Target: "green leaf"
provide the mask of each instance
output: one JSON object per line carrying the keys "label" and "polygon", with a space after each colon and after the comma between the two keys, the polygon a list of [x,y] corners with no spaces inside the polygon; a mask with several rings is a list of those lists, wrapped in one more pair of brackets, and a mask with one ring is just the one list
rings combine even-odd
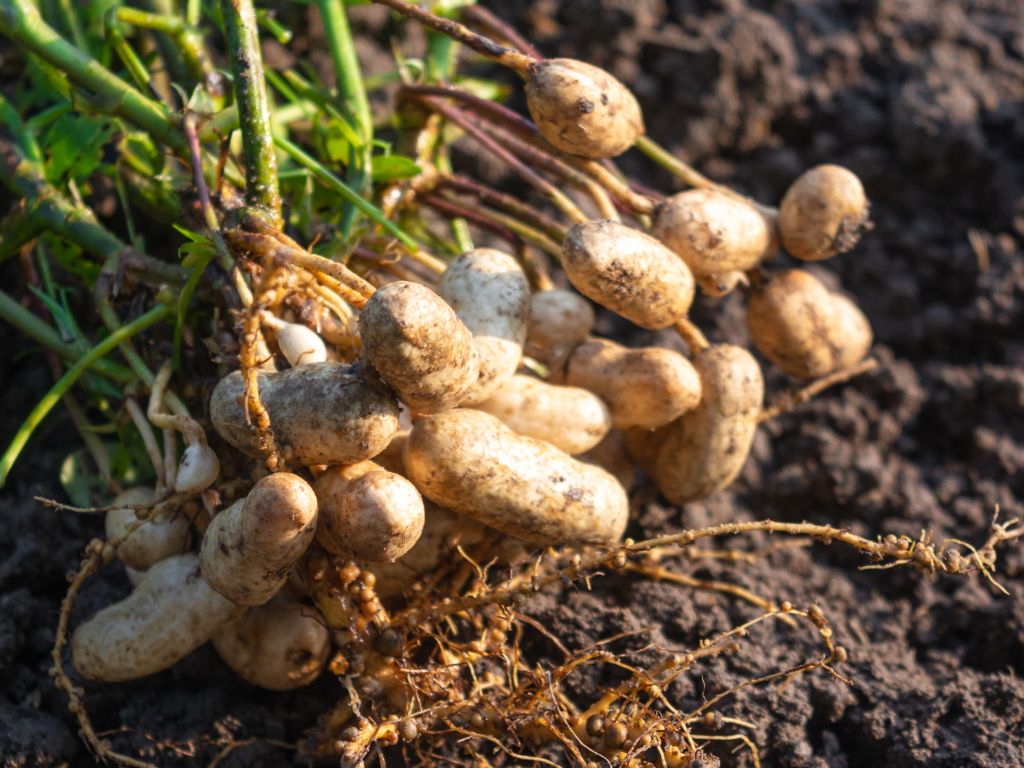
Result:
{"label": "green leaf", "polygon": [[100,266],[87,258],[79,247],[55,236],[50,233],[45,233],[42,239],[45,245],[56,260],[61,266],[86,285],[94,285],[100,273]]}
{"label": "green leaf", "polygon": [[193,243],[200,244],[213,247],[208,237],[198,232],[189,229],[174,222],[172,225],[177,232]]}
{"label": "green leaf", "polygon": [[183,256],[182,265],[192,269],[187,281],[179,296],[176,312],[175,325],[173,339],[173,354],[175,368],[179,367],[183,330],[185,323],[185,318],[189,304],[204,271],[214,258],[216,252],[211,242],[206,238],[174,225],[187,236],[196,239],[179,247],[179,255]]}
{"label": "green leaf", "polygon": [[397,154],[373,157],[372,177],[375,182],[384,182],[413,177],[421,173],[421,168],[412,158]]}
{"label": "green leaf", "polygon": [[56,184],[68,179],[81,180],[92,174],[103,163],[104,147],[112,138],[115,130],[113,122],[105,118],[97,118],[69,112],[60,116],[50,127],[42,143],[45,157],[45,170],[47,179]]}

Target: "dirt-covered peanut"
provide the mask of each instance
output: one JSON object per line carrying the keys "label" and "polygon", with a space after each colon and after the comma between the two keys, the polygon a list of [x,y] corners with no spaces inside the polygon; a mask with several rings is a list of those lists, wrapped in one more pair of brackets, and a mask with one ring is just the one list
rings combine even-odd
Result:
{"label": "dirt-covered peanut", "polygon": [[298,688],[313,682],[324,668],[331,647],[329,633],[322,618],[314,608],[301,603],[283,593],[279,594],[267,604],[251,608],[241,617],[212,637],[212,643],[219,656],[241,677],[249,683],[269,690],[282,691]]}
{"label": "dirt-covered peanut", "polygon": [[[260,398],[269,415],[274,436],[281,454],[289,461],[299,465],[351,463],[371,458],[385,448],[398,428],[398,404],[393,395],[366,365],[323,362],[298,366],[278,373],[259,373],[258,380]],[[211,396],[210,415],[217,431],[229,444],[250,455],[259,456],[257,438],[246,419],[244,407],[244,383],[240,372],[236,371],[221,380]]]}
{"label": "dirt-covered peanut", "polygon": [[753,344],[770,361],[790,375],[799,378],[815,378],[830,372],[835,367],[835,355],[829,340],[834,313],[833,297],[827,287],[811,274],[803,270],[793,269],[776,275],[753,291],[748,298],[746,317],[748,330]]}
{"label": "dirt-covered peanut", "polygon": [[453,310],[437,293],[422,285],[403,280],[380,286],[361,311],[358,324],[365,357],[403,402],[416,411],[423,413],[439,412],[455,406],[465,398],[476,383],[479,373],[479,359],[472,335]]}
{"label": "dirt-covered peanut", "polygon": [[659,436],[662,442],[653,465],[652,473],[661,492],[673,503],[679,504],[708,496],[727,487],[743,468],[752,444],[763,402],[764,388],[762,373],[754,357],[743,348],[732,345],[711,346],[694,360],[702,382],[702,398],[699,406],[669,425]]}
{"label": "dirt-covered peanut", "polygon": [[627,450],[624,433],[619,430],[610,430],[603,440],[588,451],[577,456],[578,460],[598,466],[612,474],[627,491],[635,485],[636,479],[636,470],[632,459]]}
{"label": "dirt-covered peanut", "polygon": [[773,221],[753,205],[726,193],[713,189],[692,189],[674,195],[658,205],[654,213],[651,234],[680,256],[696,275],[705,276],[750,269],[774,253],[773,246],[777,248]]}
{"label": "dirt-covered peanut", "polygon": [[410,592],[412,586],[419,578],[432,574],[444,558],[454,554],[455,547],[460,545],[468,549],[482,542],[489,532],[488,528],[470,517],[447,510],[428,500],[424,500],[425,518],[422,533],[415,545],[395,563],[371,563],[366,568],[376,576],[375,591],[381,600],[390,601]]}
{"label": "dirt-covered peanut", "polygon": [[593,301],[644,328],[659,329],[668,327],[688,312],[694,296],[694,280],[689,268],[661,243],[643,232],[610,220],[600,220],[575,224],[568,232],[562,244],[562,266],[574,287]]}
{"label": "dirt-covered peanut", "polygon": [[448,303],[472,335],[479,358],[479,377],[461,404],[472,405],[488,398],[502,382],[514,374],[520,363],[527,330],[530,295],[529,282],[515,258],[501,251],[489,248],[478,248],[461,255],[449,264],[438,284],[439,293]]}
{"label": "dirt-covered peanut", "polygon": [[597,159],[614,157],[628,150],[644,132],[643,115],[637,100],[628,88],[603,69],[574,59],[556,58],[534,62],[530,67],[525,88],[528,109],[541,134],[556,148],[567,153]]}
{"label": "dirt-covered peanut", "polygon": [[529,318],[527,337],[527,348],[530,352],[543,355],[547,351],[575,344],[587,338],[593,329],[595,318],[593,309],[589,302],[578,294],[569,290],[554,289],[535,293],[530,297]]}
{"label": "dirt-covered peanut", "polygon": [[842,295],[832,292],[811,273],[795,269],[778,274],[751,292],[747,307],[747,323],[752,342],[765,357],[792,377],[803,379],[817,378],[859,361],[870,348],[872,337],[870,326],[860,310]]}
{"label": "dirt-covered peanut", "polygon": [[865,358],[870,350],[873,342],[873,331],[867,318],[857,305],[848,297],[838,293],[832,293],[834,315],[831,336],[838,350],[836,361],[836,369],[846,368],[855,365]]}
{"label": "dirt-covered peanut", "polygon": [[137,679],[166,669],[206,642],[216,633],[243,613],[245,609],[230,601],[211,588],[201,574],[199,559],[195,554],[183,554],[162,560],[151,567],[128,597],[103,609],[75,629],[71,639],[71,660],[78,673],[88,680],[115,682]]}
{"label": "dirt-covered peanut", "polygon": [[204,535],[200,553],[203,576],[211,586],[231,601],[240,605],[251,606],[264,604],[279,591],[287,579],[288,573],[312,542],[316,530],[317,500],[314,492],[304,480],[296,475],[280,472],[263,478],[254,485],[248,495],[214,517]]}
{"label": "dirt-covered peanut", "polygon": [[582,388],[550,384],[532,376],[517,374],[510,378],[487,400],[474,407],[496,417],[518,434],[542,440],[571,455],[582,453],[596,446],[608,432],[611,426],[611,418],[607,407],[598,396]]}
{"label": "dirt-covered peanut", "polygon": [[[190,523],[181,513],[169,518],[146,521],[134,530],[117,548],[117,556],[128,567],[144,572],[158,562],[172,556],[181,554],[188,550],[191,540]],[[147,505],[153,502],[154,496],[152,489],[139,487],[125,490],[112,501],[114,507],[105,514],[105,532],[108,540],[120,539],[138,519],[134,508],[115,506],[120,504],[137,505]]]}
{"label": "dirt-covered peanut", "polygon": [[408,552],[420,538],[424,523],[424,507],[422,497],[409,480],[370,461],[365,461],[354,465],[329,467],[313,484],[318,503],[317,541],[332,554],[369,563],[393,562]]}
{"label": "dirt-covered peanut", "polygon": [[813,167],[797,178],[787,190],[779,207],[779,228],[783,245],[790,254],[799,259],[807,261],[823,260],[852,249],[865,231],[871,228],[869,213],[870,206],[863,185],[854,173],[841,166],[826,164]]}
{"label": "dirt-covered peanut", "polygon": [[631,349],[604,339],[592,338],[575,347],[557,378],[560,383],[589,390],[600,397],[608,406],[614,429],[638,427],[652,429],[667,423],[696,406],[701,396],[700,379],[692,364],[680,354],[671,350],[655,347]]}
{"label": "dirt-covered peanut", "polygon": [[405,460],[408,476],[424,496],[440,505],[472,517],[511,536],[545,545],[576,543],[607,544],[618,540],[625,529],[629,512],[627,495],[616,479],[602,469],[575,460],[545,442],[518,435],[490,414],[468,409],[459,409],[421,419],[414,425],[405,449]]}
{"label": "dirt-covered peanut", "polygon": [[198,441],[186,446],[176,472],[174,488],[177,493],[199,493],[213,484],[220,472],[220,464],[216,453],[206,443]]}

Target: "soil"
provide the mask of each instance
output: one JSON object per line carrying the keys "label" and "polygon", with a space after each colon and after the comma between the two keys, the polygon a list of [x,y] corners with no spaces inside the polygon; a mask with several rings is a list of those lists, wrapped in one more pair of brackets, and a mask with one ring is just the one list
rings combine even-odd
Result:
{"label": "soil", "polygon": [[[585,57],[632,85],[643,103],[650,134],[706,172],[770,203],[803,168],[822,162],[845,164],[865,180],[876,226],[854,252],[821,265],[820,273],[855,296],[875,328],[880,369],[761,429],[752,458],[733,490],[679,511],[667,508],[647,486],[634,494],[633,537],[719,521],[764,518],[829,522],[868,536],[892,532],[983,541],[996,508],[1004,519],[1024,515],[1024,8],[1017,0],[822,0],[794,3],[777,0],[519,0],[491,5],[525,31],[545,54]],[[983,579],[926,578],[911,570],[859,571],[864,560],[846,548],[817,546],[779,551],[752,564],[682,563],[681,570],[740,583],[770,600],[821,605],[850,656],[848,686],[820,672],[787,683],[744,689],[719,711],[747,722],[763,766],[853,768],[872,766],[1021,766],[1024,760],[1024,554],[1018,544],[1002,550],[998,576],[1010,596],[998,595]],[[100,521],[40,509],[31,495],[58,493],[52,480],[72,445],[67,417],[54,416],[2,493],[5,531],[0,541],[0,751],[5,767],[93,764],[46,672],[65,574]],[[338,689],[330,679],[295,694],[270,694],[243,685],[206,647],[164,674],[130,685],[90,686],[86,701],[99,729],[127,727],[108,736],[117,749],[163,765],[205,765],[230,738],[295,741]],[[527,610],[573,648],[619,632],[649,629],[619,646],[684,648],[759,612],[744,602],[661,583],[611,576],[595,580],[593,593],[579,590],[540,595]],[[769,624],[752,632],[737,654],[717,659],[674,684],[668,694],[687,706],[739,682],[813,657],[818,649],[806,631]],[[33,353],[0,371],[7,395],[0,431],[5,441],[51,379],[44,359]],[[744,338],[741,305],[731,298],[697,308],[696,320],[715,340]],[[122,573],[113,566],[86,589],[75,616],[84,616],[128,590]],[[224,765],[248,766],[288,763],[290,754],[259,740],[230,754]],[[622,164],[664,190],[673,182],[632,154]],[[735,742],[717,742],[712,748],[726,766],[753,764]],[[582,675],[571,684],[582,697],[613,679]],[[22,354],[17,339],[3,335],[3,360]],[[380,30],[381,16],[361,10],[364,29]],[[675,342],[667,336],[633,335],[629,341]],[[768,540],[751,538],[728,545],[754,549]],[[768,377],[774,392],[788,386],[779,375]],[[625,332],[603,317],[605,332]]]}

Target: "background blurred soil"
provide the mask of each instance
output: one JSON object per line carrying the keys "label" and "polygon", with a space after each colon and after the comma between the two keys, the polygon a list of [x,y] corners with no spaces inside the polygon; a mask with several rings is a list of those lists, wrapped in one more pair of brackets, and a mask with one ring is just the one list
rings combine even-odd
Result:
{"label": "background blurred soil", "polygon": [[[982,542],[997,504],[1004,518],[1024,516],[1024,8],[1017,0],[733,1],[663,0],[517,0],[490,5],[525,30],[546,55],[578,56],[605,67],[634,88],[644,105],[650,133],[704,171],[766,202],[776,201],[800,170],[819,162],[840,162],[861,176],[872,199],[876,228],[853,253],[824,264],[822,273],[854,295],[875,326],[882,369],[762,428],[750,463],[732,491],[679,511],[665,508],[649,489],[635,493],[634,537],[732,519],[809,520],[844,525],[863,535],[921,532]],[[779,686],[746,690],[720,711],[751,722],[764,766],[854,768],[873,766],[1024,766],[1024,557],[1018,544],[1001,552],[1000,577],[1011,596],[998,596],[980,579],[927,579],[911,571],[860,572],[860,556],[837,545],[781,551],[752,565],[682,564],[693,574],[737,581],[769,599],[821,604],[850,655],[848,687],[820,673]],[[68,421],[53,417],[3,493],[3,532],[0,536],[0,754],[4,766],[92,765],[48,676],[49,650],[66,573],[100,522],[43,510],[29,500],[36,492],[55,493],[53,479],[74,435]],[[209,649],[202,649],[168,672],[132,685],[90,686],[87,702],[99,729],[131,727],[108,736],[117,748],[166,765],[204,765],[232,738],[296,739],[338,689],[331,680],[287,696],[255,690],[238,681]],[[596,580],[594,590],[541,595],[530,611],[572,648],[618,632],[652,628],[628,643],[684,648],[757,612],[745,604],[668,585],[611,577]],[[754,630],[739,655],[715,660],[668,691],[684,707],[740,681],[811,657],[818,650],[809,634],[780,625]],[[1,435],[6,439],[51,380],[43,359],[3,333]],[[699,306],[696,318],[715,340],[745,337],[739,300]],[[86,615],[127,591],[122,572],[111,567],[85,592],[77,615]],[[225,765],[254,766],[289,762],[289,754],[259,741],[232,753]],[[622,165],[664,190],[673,183],[639,157],[628,156]],[[641,342],[678,343],[625,330],[605,317],[603,331]],[[363,30],[390,31],[378,9],[359,9]],[[727,741],[716,752],[725,764],[750,765],[749,757]],[[582,697],[612,680],[593,675],[572,683]],[[775,392],[787,383],[770,376]]]}

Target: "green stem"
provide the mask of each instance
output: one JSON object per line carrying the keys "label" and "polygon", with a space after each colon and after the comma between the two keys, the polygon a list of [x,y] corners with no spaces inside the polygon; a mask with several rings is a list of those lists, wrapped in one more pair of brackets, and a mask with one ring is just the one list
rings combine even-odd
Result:
{"label": "green stem", "polygon": [[18,254],[25,245],[36,238],[46,230],[45,225],[29,211],[16,206],[0,223],[0,263],[12,256]]}
{"label": "green stem", "polygon": [[[348,184],[360,194],[367,194],[372,176],[372,150],[373,126],[371,110],[343,0],[317,0],[317,5],[323,21],[336,76],[338,91],[344,112],[351,118],[361,141],[361,146],[354,146],[352,159],[346,173]],[[356,208],[347,203],[342,212],[340,228],[344,234],[350,232],[356,220]]]}
{"label": "green stem", "polygon": [[715,183],[697,171],[689,165],[681,161],[645,134],[636,140],[634,147],[663,168],[679,178],[685,183],[696,188],[718,187]]}
{"label": "green stem", "polygon": [[119,345],[166,317],[171,310],[165,305],[158,305],[135,320],[112,333],[88,352],[64,374],[33,409],[21,425],[7,449],[0,459],[0,488],[4,485],[12,467],[34,431],[65,393],[91,368],[103,357]]}
{"label": "green stem", "polygon": [[[19,303],[7,293],[0,291],[0,318],[13,326],[48,350],[52,351],[66,361],[73,362],[79,359],[82,353],[75,345],[64,342],[57,331]],[[131,381],[134,377],[131,371],[111,361],[98,359],[93,367],[96,372],[116,381],[123,382]]]}
{"label": "green stem", "polygon": [[168,61],[168,66],[177,66],[179,57],[183,60],[188,73],[194,80],[199,81],[212,72],[213,68],[205,49],[201,34],[190,24],[174,13],[174,5],[163,0],[151,3],[160,12],[152,13],[135,8],[124,6],[118,7],[116,11],[118,20],[129,25],[162,33],[170,38],[170,45],[161,45],[161,56]]}
{"label": "green stem", "polygon": [[[34,211],[50,225],[55,234],[104,259],[104,266],[96,282],[95,291],[97,309],[101,319],[112,334],[120,330],[120,321],[110,302],[112,280],[124,260],[126,264],[132,259],[145,261],[144,269],[160,271],[160,278],[182,275],[182,269],[176,265],[165,264],[136,253],[118,238],[100,225],[90,209],[74,205],[43,179],[38,166],[21,157],[13,146],[0,140],[0,167],[6,172],[4,181],[16,194],[39,201]],[[130,368],[148,386],[152,385],[154,375],[126,340],[120,350]],[[169,394],[164,399],[174,412],[188,412],[183,403]]]}
{"label": "green stem", "polygon": [[269,214],[276,226],[281,227],[281,201],[277,176],[277,166],[270,120],[270,112],[258,35],[258,26],[252,0],[221,0],[231,61],[236,101],[238,105],[246,170],[246,197],[249,204],[263,209]]}
{"label": "green stem", "polygon": [[296,145],[283,137],[278,137],[275,141],[278,146],[297,163],[311,172],[315,177],[382,227],[407,247],[415,251],[419,248],[415,240],[387,218],[382,211],[365,199],[311,156]]}
{"label": "green stem", "polygon": [[43,178],[40,170],[36,164],[20,155],[9,143],[0,141],[0,168],[4,173],[3,183],[15,194],[29,201],[29,215],[39,223],[43,229],[76,243],[86,251],[105,257],[127,247],[118,238],[100,225],[90,208],[76,205],[55,189]]}
{"label": "green stem", "polygon": [[317,4],[324,26],[327,40],[335,71],[339,95],[346,112],[353,118],[361,138],[368,144],[372,139],[373,128],[370,107],[343,0],[317,0]]}
{"label": "green stem", "polygon": [[184,140],[177,119],[160,104],[147,98],[85,53],[69,43],[44,21],[31,0],[0,0],[0,31],[19,45],[65,73],[77,85],[95,94],[110,110],[142,128],[156,140],[176,150],[183,148]]}
{"label": "green stem", "polygon": [[116,8],[111,8],[104,16],[104,25],[105,35],[137,87],[141,90],[147,91],[156,96],[149,72],[139,57],[128,43],[121,29]]}

